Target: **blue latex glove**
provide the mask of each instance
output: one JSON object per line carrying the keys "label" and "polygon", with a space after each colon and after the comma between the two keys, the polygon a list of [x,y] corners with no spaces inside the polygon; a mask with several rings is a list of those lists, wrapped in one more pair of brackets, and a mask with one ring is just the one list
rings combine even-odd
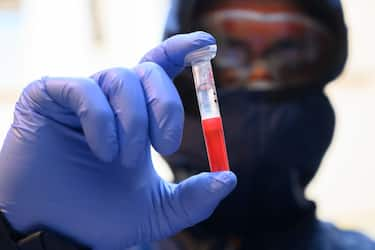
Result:
{"label": "blue latex glove", "polygon": [[230,172],[198,174],[177,185],[163,181],[154,170],[150,155],[150,143],[161,154],[173,153],[179,147],[183,126],[183,108],[177,92],[171,80],[183,67],[184,56],[190,51],[215,42],[211,35],[201,32],[173,37],[148,53],[140,64],[133,69],[112,69],[98,73],[90,78],[47,78],[31,83],[24,91],[16,105],[14,121],[8,133],[0,155],[0,206],[13,227],[23,233],[37,229],[51,229],[97,250],[123,249],[134,244],[165,238],[208,217],[221,200],[236,186],[236,176]]}

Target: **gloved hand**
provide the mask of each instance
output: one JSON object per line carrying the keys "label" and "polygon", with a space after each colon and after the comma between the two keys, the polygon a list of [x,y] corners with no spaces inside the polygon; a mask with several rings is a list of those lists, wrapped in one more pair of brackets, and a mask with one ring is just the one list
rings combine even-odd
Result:
{"label": "gloved hand", "polygon": [[179,35],[167,40],[147,54],[141,63],[131,70],[118,68],[100,72],[89,78],[47,78],[31,83],[24,91],[16,105],[13,125],[7,135],[0,156],[0,206],[13,227],[22,232],[44,229],[53,230],[97,250],[123,249],[137,243],[165,238],[208,217],[221,200],[236,186],[236,176],[230,172],[199,174],[179,184],[173,184],[163,181],[154,170],[150,155],[151,143],[160,154],[170,154],[179,147],[183,126],[183,108],[177,92],[171,80],[183,67],[184,56],[190,51],[215,42],[211,35],[201,32],[184,35]]}

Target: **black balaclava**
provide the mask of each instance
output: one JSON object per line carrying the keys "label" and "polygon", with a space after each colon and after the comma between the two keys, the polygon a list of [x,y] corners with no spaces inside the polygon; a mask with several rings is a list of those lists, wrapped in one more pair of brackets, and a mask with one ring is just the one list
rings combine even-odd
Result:
{"label": "black balaclava", "polygon": [[[208,234],[216,236],[233,234],[255,240],[271,233],[284,232],[300,224],[308,224],[315,221],[315,204],[305,198],[305,188],[314,176],[332,139],[335,120],[334,112],[330,103],[323,91],[324,85],[338,76],[344,67],[347,55],[347,34],[340,1],[302,1],[306,15],[314,18],[331,30],[334,35],[336,43],[335,60],[331,67],[318,83],[311,87],[277,92],[218,89],[218,93],[231,169],[238,175],[238,185],[235,191],[221,203],[210,219],[192,228],[191,231],[203,237]],[[186,113],[184,135],[181,147],[178,152],[166,158],[179,180],[197,172],[209,170],[193,84],[190,71],[175,80],[175,82],[183,101]],[[216,1],[194,1],[182,0],[173,2],[166,29],[166,36],[193,31],[192,20],[196,12],[206,8]]]}

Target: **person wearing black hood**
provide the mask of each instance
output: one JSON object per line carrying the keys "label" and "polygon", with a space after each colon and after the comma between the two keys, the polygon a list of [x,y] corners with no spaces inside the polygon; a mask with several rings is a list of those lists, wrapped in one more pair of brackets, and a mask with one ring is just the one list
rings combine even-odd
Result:
{"label": "person wearing black hood", "polygon": [[[133,69],[117,68],[105,70],[85,78],[46,77],[31,83],[24,90],[15,107],[14,120],[0,152],[0,248],[12,250],[82,249],[105,250],[119,249],[214,250],[228,249],[239,250],[296,250],[303,249],[334,250],[375,249],[375,243],[360,233],[343,231],[316,218],[314,203],[305,198],[304,190],[315,174],[332,138],[334,127],[334,112],[324,92],[325,85],[339,75],[344,66],[347,54],[347,35],[340,2],[336,0],[315,1],[289,0],[218,0],[192,1],[174,1],[165,36],[199,30],[207,30],[217,37],[219,52],[214,64],[231,168],[238,176],[238,187],[218,208],[210,219],[203,223],[195,225],[210,216],[218,205],[236,186],[237,178],[233,172],[201,173],[176,184],[163,181],[153,167],[150,151],[151,144],[160,154],[167,155],[179,149],[176,153],[166,158],[172,167],[178,180],[207,169],[208,163],[204,148],[203,136],[196,136],[201,127],[192,87],[184,82],[192,80],[190,72],[182,73],[175,82],[185,106],[186,124],[183,128],[184,112],[179,95],[172,81],[184,66],[184,57],[192,51],[215,43],[215,39],[206,32],[195,32],[171,37],[153,49]],[[145,246],[133,246],[166,238],[188,227],[192,227],[173,238]],[[180,146],[183,129],[184,137]]]}
{"label": "person wearing black hood", "polygon": [[[324,250],[375,249],[375,242],[360,233],[340,230],[331,224],[319,221],[316,216],[316,204],[305,197],[305,189],[317,171],[324,155],[332,140],[335,123],[334,111],[324,91],[326,84],[335,79],[343,70],[347,57],[348,37],[340,0],[311,1],[295,0],[231,0],[181,1],[175,0],[172,4],[164,37],[203,29],[217,38],[218,54],[213,63],[231,169],[238,175],[238,185],[235,191],[221,203],[209,219],[187,230],[171,240],[157,243],[156,249],[235,250],[288,250],[306,249]],[[178,180],[207,169],[208,163],[205,151],[203,136],[194,136],[200,129],[200,120],[192,84],[191,71],[182,73],[175,82],[184,104],[186,115],[184,134],[182,145],[178,152],[167,158]]]}

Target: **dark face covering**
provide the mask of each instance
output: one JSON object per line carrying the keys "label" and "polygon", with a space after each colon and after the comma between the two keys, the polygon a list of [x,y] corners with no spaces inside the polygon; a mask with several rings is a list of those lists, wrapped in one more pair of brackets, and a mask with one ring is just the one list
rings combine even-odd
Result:
{"label": "dark face covering", "polygon": [[[322,235],[313,231],[317,222],[314,203],[305,198],[306,187],[317,171],[321,161],[332,139],[335,121],[334,111],[323,91],[324,86],[339,75],[345,64],[347,53],[347,33],[340,1],[336,0],[315,1],[293,0],[250,1],[234,0],[224,0],[186,1],[174,0],[165,31],[165,36],[197,30],[205,30],[215,34],[218,46],[218,54],[214,62],[214,71],[223,121],[230,166],[238,178],[238,185],[234,192],[219,206],[208,220],[191,228],[181,236],[191,235],[190,242],[198,243],[183,249],[332,249]],[[175,82],[183,101],[186,113],[185,132],[180,151],[167,158],[178,180],[209,169],[191,73],[181,75]]]}
{"label": "dark face covering", "polygon": [[[212,234],[228,233],[246,235],[253,231],[259,234],[286,230],[304,221],[314,220],[314,204],[306,199],[304,193],[306,186],[315,174],[325,152],[331,141],[334,127],[334,113],[328,100],[321,90],[308,91],[287,96],[258,92],[250,92],[242,90],[218,90],[231,169],[238,175],[238,185],[236,189],[219,207],[208,221],[199,226]],[[185,124],[185,134],[181,148],[178,153],[168,158],[172,166],[184,169],[191,173],[202,171],[208,171],[208,165],[199,117],[192,115],[188,115]]]}
{"label": "dark face covering", "polygon": [[[331,142],[334,126],[334,113],[328,100],[323,93],[320,75],[325,75],[330,57],[326,54],[333,36],[320,23],[302,13],[300,9],[290,1],[280,4],[257,4],[236,0],[223,2],[204,14],[199,26],[205,27],[217,37],[219,52],[214,62],[218,91],[218,98],[222,115],[230,167],[238,175],[238,187],[219,207],[211,218],[198,227],[213,235],[230,234],[246,237],[281,232],[295,228],[298,224],[315,222],[315,205],[304,197],[305,188],[316,172],[324,154]],[[188,101],[194,97],[194,91],[189,93],[181,93],[188,114],[185,125],[185,132],[181,148],[177,154],[169,158],[172,168],[185,168],[191,173],[209,170],[199,116],[191,109],[197,105]],[[192,81],[187,80],[185,85]]]}

